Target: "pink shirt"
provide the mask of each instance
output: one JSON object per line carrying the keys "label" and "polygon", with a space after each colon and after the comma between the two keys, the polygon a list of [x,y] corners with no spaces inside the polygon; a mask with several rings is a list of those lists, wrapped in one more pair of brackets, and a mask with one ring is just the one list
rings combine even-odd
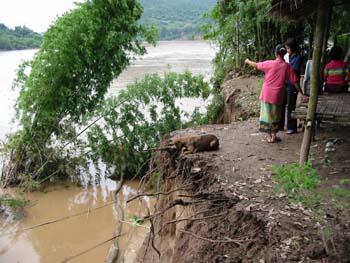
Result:
{"label": "pink shirt", "polygon": [[294,85],[297,83],[298,79],[292,67],[283,60],[279,58],[274,59],[276,60],[270,60],[262,62],[257,63],[257,69],[265,73],[263,85],[260,96],[260,100],[267,103],[276,104],[280,104],[282,103],[284,88],[285,81],[288,80]]}

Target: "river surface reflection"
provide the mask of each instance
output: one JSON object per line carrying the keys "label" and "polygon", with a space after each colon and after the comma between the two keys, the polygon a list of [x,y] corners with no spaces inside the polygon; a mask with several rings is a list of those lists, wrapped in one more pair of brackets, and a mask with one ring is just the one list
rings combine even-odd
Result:
{"label": "river surface reflection", "polygon": [[[79,187],[72,185],[49,187],[45,193],[39,192],[29,193],[24,196],[31,201],[29,206],[25,210],[24,217],[20,220],[8,220],[0,219],[0,262],[17,262],[44,263],[61,262],[65,259],[83,253],[67,262],[102,262],[106,256],[112,241],[101,244],[113,237],[118,215],[113,204],[113,192],[116,188],[117,183],[107,179],[100,184],[87,187]],[[215,49],[206,42],[202,41],[160,41],[156,47],[147,47],[148,53],[141,59],[135,61],[113,82],[109,91],[109,95],[113,95],[137,79],[141,79],[147,73],[161,73],[167,71],[181,72],[187,69],[195,74],[203,74],[208,81],[212,71],[211,61],[215,54]],[[4,138],[5,134],[16,128],[9,123],[14,113],[13,106],[17,93],[11,89],[11,84],[15,76],[15,71],[20,61],[29,59],[34,55],[35,50],[0,52],[0,139]],[[141,205],[139,201],[130,202],[125,209],[125,222],[122,233],[127,233],[121,237],[121,254],[125,256],[125,262],[133,262],[136,252],[143,240],[148,230],[148,225],[136,226],[131,224],[130,217],[135,216],[142,216],[146,213],[145,206],[152,207],[152,200],[145,198]],[[139,182],[133,181],[124,185],[119,195],[120,202],[125,205],[125,201],[136,193]],[[189,110],[203,103],[202,101],[190,100],[179,101]],[[52,222],[52,223],[31,229],[24,230],[29,227],[36,226],[45,222]]]}

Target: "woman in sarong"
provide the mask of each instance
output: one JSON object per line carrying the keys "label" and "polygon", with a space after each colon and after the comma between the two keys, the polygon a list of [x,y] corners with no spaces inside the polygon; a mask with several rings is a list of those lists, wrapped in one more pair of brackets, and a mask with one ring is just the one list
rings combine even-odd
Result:
{"label": "woman in sarong", "polygon": [[298,80],[298,79],[292,67],[284,61],[283,57],[286,53],[286,49],[280,44],[275,47],[275,60],[269,60],[261,62],[256,62],[246,59],[245,63],[265,73],[263,84],[260,96],[261,105],[260,110],[260,131],[267,132],[267,136],[266,138],[267,142],[272,143],[282,140],[277,135],[279,128],[279,123],[281,119],[281,113],[284,91],[284,85],[286,80],[290,81],[298,90],[302,94]]}

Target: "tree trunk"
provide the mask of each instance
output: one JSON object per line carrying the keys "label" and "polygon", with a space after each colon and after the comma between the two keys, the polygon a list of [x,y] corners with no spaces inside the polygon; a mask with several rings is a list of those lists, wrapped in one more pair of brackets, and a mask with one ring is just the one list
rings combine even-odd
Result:
{"label": "tree trunk", "polygon": [[308,22],[310,26],[311,30],[309,37],[309,50],[308,59],[312,59],[313,49],[313,43],[315,32],[315,18],[313,15],[312,18],[309,19]]}
{"label": "tree trunk", "polygon": [[122,229],[124,218],[124,212],[119,199],[118,194],[122,188],[124,184],[124,178],[125,172],[123,171],[117,188],[114,193],[114,206],[117,212],[118,220],[116,228],[114,234],[114,238],[107,255],[104,261],[104,263],[113,263],[117,262],[120,253],[119,242],[119,237],[120,237],[122,233]]}
{"label": "tree trunk", "polygon": [[236,24],[236,32],[237,48],[236,53],[237,51],[236,58],[236,67],[238,71],[240,68],[240,59],[241,61],[240,54],[240,40],[239,23],[239,17],[237,17]]}
{"label": "tree trunk", "polygon": [[318,90],[320,82],[320,65],[322,53],[323,42],[323,38],[326,31],[326,22],[324,18],[327,16],[328,6],[326,0],[318,0],[316,29],[314,45],[312,64],[310,96],[308,106],[306,121],[306,125],[302,142],[300,156],[300,164],[303,164],[308,161],[308,159],[310,148],[312,131],[314,127],[315,116],[317,104],[318,96]]}
{"label": "tree trunk", "polygon": [[260,36],[258,25],[257,25],[255,30],[256,38],[255,37],[256,43],[256,60],[259,61],[260,61]]}
{"label": "tree trunk", "polygon": [[[326,51],[328,46],[328,42],[330,31],[331,20],[333,11],[333,6],[334,5],[330,4],[328,6],[328,12],[326,17],[325,18],[325,32],[323,37],[323,41],[322,54],[320,65],[321,70],[323,70],[325,64],[326,56]],[[335,42],[334,45],[336,45]]]}

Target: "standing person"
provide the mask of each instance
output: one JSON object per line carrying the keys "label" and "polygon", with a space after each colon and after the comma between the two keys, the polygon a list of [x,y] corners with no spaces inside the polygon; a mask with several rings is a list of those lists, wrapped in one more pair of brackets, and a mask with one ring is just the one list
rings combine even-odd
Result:
{"label": "standing person", "polygon": [[310,89],[311,79],[312,63],[312,59],[308,60],[306,64],[304,76],[303,83],[303,91],[305,95],[310,95]]}
{"label": "standing person", "polygon": [[323,73],[324,77],[324,88],[326,92],[333,93],[346,92],[348,91],[348,87],[347,83],[349,82],[348,76],[349,72],[348,64],[342,60],[342,49],[338,46],[334,46],[330,51],[330,55],[331,61],[326,65]]}
{"label": "standing person", "polygon": [[[285,123],[285,119],[286,107],[287,105],[287,134],[293,134],[297,132],[297,120],[292,118],[291,114],[294,109],[295,111],[298,91],[294,85],[290,81],[286,81],[285,86],[285,92],[282,107],[280,127],[281,130],[284,130]],[[302,57],[299,53],[299,47],[297,41],[293,38],[288,38],[285,43],[286,49],[288,56],[288,62],[292,67],[298,79],[297,82],[299,84],[301,72]]]}
{"label": "standing person", "polygon": [[275,60],[270,60],[262,62],[256,62],[246,59],[245,63],[265,73],[262,90],[260,96],[261,105],[260,110],[260,131],[268,132],[267,142],[272,143],[280,141],[280,139],[276,135],[279,129],[279,124],[281,116],[281,107],[283,99],[284,85],[285,81],[288,80],[300,90],[299,84],[297,83],[298,79],[292,67],[284,61],[283,57],[286,53],[286,49],[280,44],[275,47]]}

